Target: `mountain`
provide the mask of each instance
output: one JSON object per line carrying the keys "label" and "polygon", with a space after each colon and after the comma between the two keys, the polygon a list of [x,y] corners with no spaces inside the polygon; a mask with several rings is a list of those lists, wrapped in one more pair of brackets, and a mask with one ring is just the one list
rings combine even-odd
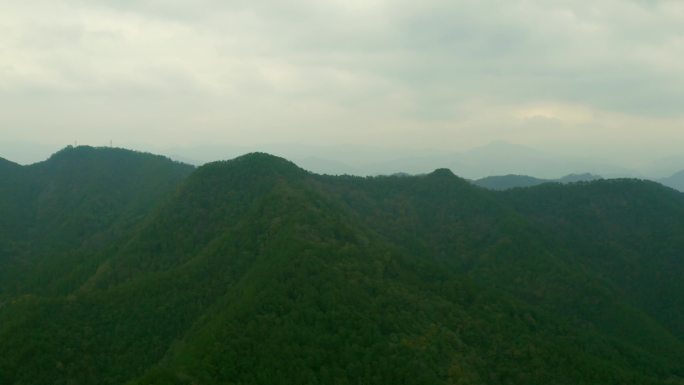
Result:
{"label": "mountain", "polygon": [[[679,292],[683,289],[679,279],[684,272],[682,264],[681,252],[684,248],[684,210],[682,206],[684,195],[653,182],[626,179],[622,180],[602,180],[585,184],[571,184],[566,186],[547,184],[526,191],[510,190],[504,194],[504,199],[510,202],[519,212],[542,228],[551,226],[556,230],[546,235],[547,239],[554,242],[571,254],[572,258],[611,284],[613,289],[632,305],[644,311],[680,340],[684,335],[683,298]],[[617,325],[612,323],[611,328],[616,329]]]}
{"label": "mountain", "polygon": [[684,171],[679,171],[681,172],[676,173],[669,177],[660,179],[659,178],[658,182],[664,185],[675,189],[679,191],[684,192]]}
{"label": "mountain", "polygon": [[[3,211],[0,221],[0,240],[6,238],[6,242],[0,242],[0,291],[22,292],[34,284],[50,290],[56,289],[57,281],[63,281],[67,277],[57,274],[75,263],[77,258],[87,258],[83,253],[110,247],[113,242],[160,203],[161,199],[176,188],[179,182],[193,171],[193,167],[172,161],[160,156],[112,148],[81,147],[66,147],[45,161],[26,166],[13,165],[10,173],[2,172],[4,182],[0,189],[0,206]],[[53,258],[59,253],[67,253],[71,260],[67,264]]]}
{"label": "mountain", "polygon": [[[21,168],[40,193],[15,196],[1,210],[23,206],[13,217],[27,223],[31,241],[42,246],[20,255],[32,265],[23,270],[22,284],[5,274],[0,279],[0,338],[0,384],[314,384],[318,383],[417,384],[678,384],[684,376],[684,288],[680,283],[684,267],[684,195],[654,183],[634,180],[602,180],[577,184],[550,184],[498,192],[480,188],[442,168],[421,176],[321,176],[304,170],[284,159],[259,152],[193,169],[161,157],[109,149],[76,148],[57,154],[40,166]],[[102,220],[71,230],[89,214]],[[23,231],[5,237],[24,246]],[[106,200],[102,207],[84,202]],[[52,215],[35,216],[41,209]]]}
{"label": "mountain", "polygon": [[362,176],[369,175],[389,175],[401,172],[412,174],[426,174],[437,168],[448,167],[460,176],[472,179],[490,175],[521,174],[534,175],[540,178],[551,178],[584,170],[610,177],[634,176],[639,174],[633,170],[619,167],[599,158],[593,159],[582,156],[573,157],[560,155],[549,149],[539,149],[503,141],[495,141],[490,143],[472,148],[457,150],[445,144],[442,149],[428,148],[410,148],[337,144],[330,146],[295,144],[266,144],[259,147],[225,145],[193,146],[167,149],[163,151],[174,159],[199,165],[216,160],[230,158],[255,151],[265,151],[291,160],[305,169],[318,173],[337,175],[349,174]]}
{"label": "mountain", "polygon": [[473,181],[474,184],[492,190],[504,190],[521,187],[529,187],[539,185],[545,183],[569,183],[584,182],[603,179],[599,176],[588,173],[584,173],[582,174],[570,174],[558,179],[544,179],[523,175],[516,175],[512,174],[501,176],[490,176]]}
{"label": "mountain", "polygon": [[546,179],[542,179],[524,175],[520,175],[508,174],[510,175],[496,176],[490,176],[473,181],[474,184],[492,190],[504,190],[519,187],[529,187],[539,185],[539,184],[551,182],[551,180]]}
{"label": "mountain", "polygon": [[488,144],[455,154],[451,162],[442,164],[450,167],[463,177],[478,178],[489,175],[504,175],[513,174],[534,175],[540,178],[552,179],[559,175],[565,175],[575,173],[580,170],[586,170],[603,175],[634,175],[633,171],[616,166],[599,159],[590,160],[583,158],[576,158],[559,155],[551,152],[547,149],[541,150],[518,144],[510,143],[503,141],[495,141]]}
{"label": "mountain", "polygon": [[585,182],[598,180],[603,179],[601,176],[588,173],[583,173],[581,174],[569,174],[558,179],[556,181],[560,183],[570,183]]}

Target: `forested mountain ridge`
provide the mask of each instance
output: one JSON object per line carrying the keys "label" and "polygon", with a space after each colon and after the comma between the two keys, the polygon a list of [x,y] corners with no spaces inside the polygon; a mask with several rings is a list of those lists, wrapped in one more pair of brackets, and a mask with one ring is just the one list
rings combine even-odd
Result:
{"label": "forested mountain ridge", "polygon": [[24,286],[37,277],[33,268],[44,270],[41,279],[61,278],[53,269],[74,268],[73,264],[54,265],[55,254],[64,252],[74,259],[81,249],[92,253],[96,250],[107,248],[158,205],[194,168],[160,156],[113,148],[96,148],[81,146],[66,148],[56,153],[47,160],[27,166],[16,165],[7,171],[0,170],[2,181],[0,188],[0,207],[4,208],[0,224],[0,234],[9,234],[8,241],[0,244],[0,263],[8,264],[0,271],[0,292],[12,286],[11,290],[21,292]]}
{"label": "forested mountain ridge", "polygon": [[[50,215],[30,224],[46,230],[30,234],[43,243],[39,264],[64,267],[47,276],[43,270],[24,270],[29,286],[0,274],[0,288],[14,282],[0,297],[0,384],[74,383],[93,384],[315,384],[319,383],[416,384],[649,384],[680,383],[684,373],[684,337],[678,323],[684,313],[681,284],[684,199],[681,194],[652,183],[628,180],[542,186],[503,192],[486,191],[444,169],[416,177],[335,177],[312,174],[285,160],[265,154],[253,154],[193,169],[142,154],[121,152],[103,168],[100,157],[108,149],[69,149],[41,169],[43,179],[57,173],[96,169],[49,191]],[[106,190],[121,182],[99,172],[134,172],[119,205],[107,204],[112,220],[105,226],[87,226],[85,238],[99,236],[84,247],[82,238],[69,230],[56,239],[53,225],[36,223],[72,211],[79,225],[94,208],[75,197],[99,196],[112,199]],[[26,203],[31,213],[36,202],[20,197],[2,210]],[[161,175],[156,181],[140,168]],[[23,242],[8,232],[7,241]],[[67,214],[57,223],[70,222]]]}
{"label": "forested mountain ridge", "polygon": [[559,240],[584,266],[597,272],[602,278],[610,280],[631,302],[637,304],[669,327],[670,331],[680,338],[684,337],[684,315],[681,310],[684,306],[684,294],[681,279],[684,275],[683,253],[684,247],[684,194],[662,186],[654,181],[620,180],[607,180],[562,187],[551,185],[541,186],[526,194],[515,191],[506,192],[505,198],[515,205],[520,211],[543,227],[552,226],[558,231],[548,232],[547,236]]}

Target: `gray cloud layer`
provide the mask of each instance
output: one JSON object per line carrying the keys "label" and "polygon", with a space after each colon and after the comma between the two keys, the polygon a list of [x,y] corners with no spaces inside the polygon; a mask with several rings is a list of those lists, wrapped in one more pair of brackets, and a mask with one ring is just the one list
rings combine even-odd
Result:
{"label": "gray cloud layer", "polygon": [[684,97],[684,4],[680,1],[595,0],[591,2],[534,0],[442,1],[328,0],[257,1],[177,0],[33,0],[0,4],[0,129],[5,139],[54,143],[78,140],[97,144],[114,141],[154,142],[164,145],[211,142],[250,144],[270,142],[334,143],[338,142],[410,147],[460,148],[497,139],[561,149],[575,146],[588,152],[613,151],[626,157],[638,149],[653,154],[681,147]]}

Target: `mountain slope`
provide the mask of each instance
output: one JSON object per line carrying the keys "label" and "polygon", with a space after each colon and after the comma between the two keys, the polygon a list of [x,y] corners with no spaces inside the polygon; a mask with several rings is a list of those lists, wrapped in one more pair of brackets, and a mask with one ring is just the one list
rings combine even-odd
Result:
{"label": "mountain slope", "polygon": [[46,288],[45,280],[63,279],[75,265],[84,266],[76,260],[90,257],[84,254],[107,248],[145,216],[194,169],[160,156],[112,148],[81,147],[66,147],[46,161],[27,166],[14,167],[0,191],[4,221],[0,221],[0,234],[10,234],[12,240],[0,243],[6,251],[0,257],[0,262],[7,264],[0,272],[0,291],[28,292],[31,286]]}
{"label": "mountain slope", "polygon": [[[448,173],[439,173],[440,179],[433,174],[425,178],[432,183],[418,183],[420,179],[373,181],[375,197],[356,187],[358,183],[337,184],[333,191],[342,191],[343,199],[355,208],[371,225],[392,239],[393,243],[405,245],[414,254],[433,258],[441,263],[443,268],[467,273],[470,278],[487,287],[495,287],[507,293],[514,293],[517,298],[562,318],[576,318],[579,326],[588,324],[605,334],[629,343],[648,354],[657,355],[669,349],[670,359],[676,362],[681,346],[681,337],[670,325],[664,326],[653,319],[655,313],[644,314],[641,305],[626,301],[625,293],[606,283],[604,271],[585,264],[584,255],[573,255],[586,252],[581,246],[565,242],[556,237],[555,224],[539,222],[515,202],[508,201],[505,195],[483,192]],[[617,201],[606,197],[609,191],[592,190],[597,182],[586,185],[554,185],[560,192],[572,189],[592,192],[607,206]],[[624,188],[626,197],[635,200],[631,215],[639,217],[643,208],[638,205],[644,196],[630,196],[630,185],[643,186],[644,182],[620,181],[615,184],[617,192]],[[523,203],[536,207],[545,200],[536,196],[537,188],[515,190]],[[668,206],[654,206],[650,215],[679,218]],[[682,210],[682,202],[678,195],[655,196]],[[648,248],[632,251],[643,266],[649,263]],[[666,298],[680,298],[675,286],[658,293]],[[684,250],[684,245],[671,243],[678,231],[673,227],[669,236],[671,250]],[[581,200],[560,208],[583,211]],[[623,219],[618,212],[606,220],[615,225],[620,224]],[[640,288],[644,293],[657,288],[652,281]],[[561,221],[573,215],[571,211],[551,217]],[[583,228],[576,230],[597,234],[586,222]],[[666,240],[651,239],[653,249]],[[680,316],[684,307],[680,304],[672,309]],[[682,260],[669,260],[681,270]],[[555,199],[548,205],[563,204],[563,200]],[[630,245],[630,240],[624,239],[625,245]],[[545,199],[554,199],[552,194]],[[663,192],[656,189],[653,194]]]}
{"label": "mountain slope", "polygon": [[[0,302],[0,383],[175,384],[406,383],[485,384],[660,384],[684,375],[684,340],[673,322],[684,308],[674,301],[671,313],[645,302],[656,295],[667,297],[680,293],[672,278],[662,287],[649,278],[632,287],[607,267],[625,263],[625,269],[655,260],[670,262],[674,278],[683,264],[675,255],[684,248],[679,242],[682,194],[640,181],[597,182],[575,185],[549,185],[500,193],[483,190],[443,169],[418,177],[335,177],[310,174],[285,160],[265,154],[250,154],[233,160],[203,165],[157,198],[159,205],[122,230],[95,254],[96,266],[84,274],[73,275],[67,291],[9,296]],[[628,259],[610,253],[601,261],[603,236],[630,253]],[[60,203],[88,212],[92,209],[65,198]],[[75,237],[70,247],[81,250],[80,238]],[[660,261],[653,274],[662,273]]]}
{"label": "mountain slope", "polygon": [[680,278],[684,272],[682,253],[684,249],[684,195],[654,183],[634,180],[607,180],[588,184],[561,186],[547,185],[536,187],[527,192],[515,191],[507,192],[504,196],[529,218],[541,226],[556,229],[545,236],[559,242],[569,255],[607,280],[626,298],[661,322],[674,334],[680,338],[684,338],[684,290]]}

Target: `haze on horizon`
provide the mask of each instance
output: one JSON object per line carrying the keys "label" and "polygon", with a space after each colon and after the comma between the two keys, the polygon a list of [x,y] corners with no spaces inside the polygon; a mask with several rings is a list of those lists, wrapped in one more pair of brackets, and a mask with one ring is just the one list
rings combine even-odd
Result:
{"label": "haze on horizon", "polygon": [[448,154],[500,141],[529,146],[560,157],[645,170],[669,157],[670,161],[662,170],[684,169],[684,159],[679,154],[684,144],[684,29],[684,2],[663,0],[598,0],[593,2],[525,0],[492,1],[310,0],[274,1],[162,0],[35,0],[0,4],[0,158],[19,151],[47,152],[69,144],[118,145],[164,153],[207,146],[257,150],[286,145],[303,159],[330,147],[400,149],[403,155],[423,156],[429,152]]}

